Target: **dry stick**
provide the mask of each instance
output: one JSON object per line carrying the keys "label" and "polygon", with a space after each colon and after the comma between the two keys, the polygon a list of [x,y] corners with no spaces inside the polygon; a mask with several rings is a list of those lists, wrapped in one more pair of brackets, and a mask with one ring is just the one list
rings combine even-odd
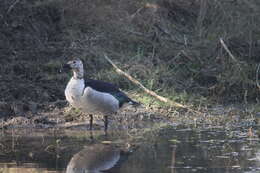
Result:
{"label": "dry stick", "polygon": [[259,80],[259,76],[260,64],[258,64],[256,74],[256,84],[258,88],[259,89],[260,89]]}
{"label": "dry stick", "polygon": [[7,13],[8,15],[15,6],[17,4],[21,1],[19,0],[17,0],[8,8]]}
{"label": "dry stick", "polygon": [[226,51],[229,55],[233,61],[238,62],[238,61],[231,52],[228,48],[226,44],[225,43],[222,38],[220,38],[220,42]]}
{"label": "dry stick", "polygon": [[155,93],[155,92],[148,89],[144,86],[138,81],[131,76],[125,72],[123,71],[115,65],[111,59],[106,55],[104,55],[105,59],[115,68],[118,73],[123,75],[129,79],[131,81],[137,85],[141,88],[147,93],[152,96],[153,96],[159,100],[166,103],[170,104],[172,106],[188,109],[190,111],[201,114],[203,113],[193,110],[187,106],[180,104],[159,95]]}
{"label": "dry stick", "polygon": [[145,8],[143,7],[140,8],[133,14],[129,16],[133,19],[138,13],[141,13],[139,12]]}

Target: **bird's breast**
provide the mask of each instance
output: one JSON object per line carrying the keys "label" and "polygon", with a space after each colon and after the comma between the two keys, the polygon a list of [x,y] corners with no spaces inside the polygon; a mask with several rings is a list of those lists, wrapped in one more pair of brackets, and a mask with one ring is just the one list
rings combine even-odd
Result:
{"label": "bird's breast", "polygon": [[80,98],[82,97],[84,89],[84,81],[82,80],[74,79],[72,78],[67,85],[65,91],[66,100],[73,106],[78,108],[79,106],[80,108]]}

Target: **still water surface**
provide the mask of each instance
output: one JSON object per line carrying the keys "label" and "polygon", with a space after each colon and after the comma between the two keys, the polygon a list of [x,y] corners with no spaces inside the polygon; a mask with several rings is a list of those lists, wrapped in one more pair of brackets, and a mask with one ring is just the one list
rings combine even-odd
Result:
{"label": "still water surface", "polygon": [[[2,131],[0,134],[0,173],[59,173],[63,172],[72,173],[96,173],[101,172],[98,170],[111,169],[106,172],[121,173],[209,173],[260,173],[260,144],[258,138],[247,137],[247,132],[240,129],[236,131],[226,131],[222,129],[216,129],[198,130],[169,128],[167,127],[147,134],[136,139],[131,138],[123,132],[112,132],[107,136],[102,135],[102,132],[93,132],[94,140],[90,140],[90,133],[85,131],[67,130],[14,130]],[[124,148],[125,144],[135,145],[134,149]],[[110,141],[117,144],[101,144],[103,141]]]}

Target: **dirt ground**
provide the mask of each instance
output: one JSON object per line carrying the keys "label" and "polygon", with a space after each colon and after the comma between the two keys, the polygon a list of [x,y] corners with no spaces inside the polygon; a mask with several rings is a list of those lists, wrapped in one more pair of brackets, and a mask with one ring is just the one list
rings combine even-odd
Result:
{"label": "dirt ground", "polygon": [[[251,114],[248,110],[241,108],[241,106],[232,106],[224,107],[220,105],[213,108],[208,108],[208,111],[204,110],[204,114],[198,114],[186,111],[177,111],[176,109],[154,108],[142,106],[135,108],[128,106],[125,107],[115,115],[109,116],[109,130],[125,130],[131,133],[136,133],[136,131],[142,131],[145,129],[151,130],[155,128],[160,128],[161,125],[173,126],[174,127],[200,129],[215,128],[234,129],[239,127],[243,127],[250,130],[254,127],[258,127],[260,118]],[[23,109],[24,105],[17,105],[17,114],[14,116],[10,116],[7,118],[1,118],[1,124],[0,128],[4,129],[8,129],[12,128],[17,129],[21,128],[38,129],[63,129],[80,130],[89,131],[89,116],[84,114],[80,111],[70,107],[65,100],[60,100],[44,105],[38,105],[26,111]],[[93,130],[104,130],[104,124],[103,117],[99,115],[94,115],[94,123]],[[252,131],[252,135],[257,135],[258,131]],[[1,104],[5,107],[9,106],[6,104]]]}
{"label": "dirt ground", "polygon": [[[5,118],[1,118],[2,122],[0,128],[57,128],[76,129],[89,130],[89,116],[84,114],[80,110],[76,110],[70,106],[68,104],[65,100],[60,100],[55,102],[44,105],[34,105],[34,108],[29,108],[29,110],[24,110],[25,105],[22,104],[16,105],[15,104],[17,113]],[[129,129],[144,128],[151,127],[153,123],[158,122],[163,123],[169,123],[168,118],[141,106],[138,108],[132,108],[131,106],[127,106],[116,114],[109,117],[109,129]],[[94,115],[94,130],[101,130],[104,128],[103,115]],[[12,109],[9,107],[10,105],[2,103],[2,107],[6,109],[6,114],[9,114]]]}
{"label": "dirt ground", "polygon": [[[103,50],[112,54],[114,58],[127,70],[137,76],[139,80],[150,86],[154,90],[165,89],[164,93],[175,93],[184,91],[185,96],[171,95],[179,100],[183,97],[187,97],[185,101],[189,100],[193,93],[198,93],[198,100],[205,95],[222,95],[223,100],[243,102],[248,99],[257,100],[258,91],[255,85],[255,71],[249,71],[255,69],[248,65],[247,69],[238,68],[236,63],[230,62],[223,50],[218,43],[219,35],[210,35],[203,41],[199,41],[198,45],[181,44],[179,38],[183,38],[183,32],[176,28],[172,33],[168,32],[167,25],[172,26],[176,24],[183,29],[195,28],[192,21],[196,21],[196,15],[199,8],[189,9],[192,4],[181,1],[165,1],[154,6],[136,1],[97,1],[91,5],[86,1],[44,1],[36,0],[16,1],[2,0],[0,6],[0,128],[16,128],[20,127],[37,128],[77,128],[88,129],[88,116],[70,108],[65,100],[64,90],[70,75],[65,73],[60,73],[60,67],[71,57],[81,57],[88,68],[87,76],[114,82],[124,89],[132,89],[133,85],[126,79],[119,77],[105,60],[101,58],[96,50]],[[190,111],[164,107],[155,107],[147,105],[137,109],[125,109],[116,115],[110,117],[110,129],[134,129],[150,127],[157,123],[165,123],[171,125],[185,125],[191,127],[234,126],[243,122],[250,123],[256,121],[256,109],[249,109],[241,105],[235,106],[212,105],[211,108],[196,108],[203,113],[199,114]],[[250,40],[251,60],[250,65],[256,65],[255,59],[259,56],[257,46],[253,47],[254,40]],[[95,116],[95,129],[103,129],[103,124],[102,116]],[[232,39],[237,38],[235,34],[233,38],[226,39],[233,53],[236,49],[232,47]],[[209,77],[213,77],[213,84],[209,86],[200,84],[197,80],[205,82],[211,82]],[[214,36],[215,41],[211,48],[208,42]],[[224,11],[213,2],[217,15],[219,10]],[[197,36],[190,36],[191,43],[197,41]],[[248,45],[242,44],[239,48],[249,50]],[[237,78],[238,76],[250,77],[250,80]],[[206,74],[212,74],[207,78],[201,78]],[[187,32],[188,36],[196,33]],[[254,34],[247,38],[254,38]],[[229,18],[226,20],[232,25]],[[212,25],[211,29],[218,28]],[[237,12],[242,10],[232,9]],[[242,38],[241,43],[246,43]],[[243,67],[244,63],[238,67]]]}

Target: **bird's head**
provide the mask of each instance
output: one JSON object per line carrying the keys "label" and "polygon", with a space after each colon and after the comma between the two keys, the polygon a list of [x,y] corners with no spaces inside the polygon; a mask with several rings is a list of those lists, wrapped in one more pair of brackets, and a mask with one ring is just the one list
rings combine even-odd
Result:
{"label": "bird's head", "polygon": [[65,64],[63,66],[64,71],[72,70],[73,72],[73,77],[76,79],[82,79],[84,75],[83,64],[83,62],[79,59],[76,59],[69,61]]}
{"label": "bird's head", "polygon": [[76,59],[69,61],[65,64],[64,63],[63,69],[67,71],[70,70],[71,70],[75,72],[79,72],[83,70],[83,64],[81,60],[79,59]]}

